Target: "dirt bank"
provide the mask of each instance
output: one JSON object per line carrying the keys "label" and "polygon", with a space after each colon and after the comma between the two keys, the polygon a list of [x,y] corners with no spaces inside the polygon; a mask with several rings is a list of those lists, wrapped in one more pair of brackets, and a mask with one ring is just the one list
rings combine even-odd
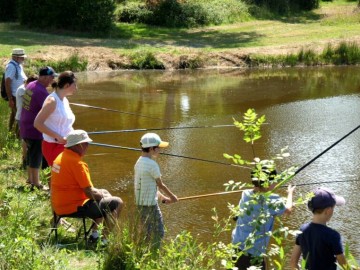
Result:
{"label": "dirt bank", "polygon": [[[163,63],[167,70],[182,68],[190,61],[201,61],[203,68],[222,68],[247,67],[246,61],[254,54],[267,55],[285,55],[291,53],[297,53],[303,48],[311,49],[315,51],[320,51],[329,43],[335,45],[344,40],[328,40],[315,43],[299,44],[291,45],[277,46],[242,48],[228,50],[215,52],[205,52],[194,49],[187,49],[185,53],[175,55],[162,53],[156,54],[156,58]],[[45,61],[55,61],[68,58],[76,53],[88,61],[88,65],[87,69],[90,71],[106,71],[122,69],[130,63],[129,57],[117,54],[114,50],[106,47],[90,46],[79,47],[63,46],[52,45],[54,46],[47,46],[40,50],[29,55],[32,59],[37,59]],[[360,38],[357,37],[349,40],[344,41],[360,43]]]}

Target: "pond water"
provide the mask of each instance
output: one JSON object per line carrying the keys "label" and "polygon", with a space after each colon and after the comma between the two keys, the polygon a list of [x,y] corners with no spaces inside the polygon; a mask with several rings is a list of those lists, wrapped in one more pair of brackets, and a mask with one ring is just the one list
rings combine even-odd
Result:
{"label": "pond water", "polygon": [[[254,108],[259,115],[266,115],[267,121],[262,130],[263,138],[255,143],[255,155],[263,159],[271,158],[285,146],[289,146],[290,157],[278,164],[278,169],[282,170],[292,165],[303,165],[355,128],[360,124],[360,67],[327,67],[323,68],[298,68],[263,70],[214,70],[192,71],[128,71],[105,73],[90,73],[78,74],[78,92],[68,99],[73,102],[117,110],[122,112],[99,110],[71,105],[76,117],[75,127],[90,132],[145,128],[188,127],[231,125],[234,118],[240,120],[247,108]],[[292,184],[309,184],[297,187],[295,195],[306,194],[319,185],[328,187],[346,198],[347,204],[343,207],[338,207],[329,225],[339,231],[355,256],[360,257],[360,237],[355,233],[360,225],[359,213],[360,207],[359,193],[360,189],[360,130],[357,130],[294,177]],[[231,180],[246,182],[250,181],[249,170],[221,164],[163,155],[158,158],[165,184],[179,197],[221,192],[225,190],[223,184]],[[179,155],[228,163],[222,153],[238,154],[247,159],[253,159],[251,147],[242,141],[242,134],[235,126],[186,129],[156,130],[163,140],[170,142],[170,147],[163,152]],[[123,198],[127,206],[121,218],[126,219],[134,204],[133,187],[133,167],[141,152],[130,150],[91,146],[85,159],[89,165],[95,187],[107,188],[110,192]],[[175,204],[161,206],[167,230],[166,237],[172,237],[184,230],[190,231],[201,241],[210,241],[214,230],[211,209],[215,207],[220,217],[228,216],[227,204],[237,204],[240,194],[230,194],[183,201]],[[95,142],[139,149],[139,139],[147,131],[137,132],[107,133],[90,135]],[[310,220],[312,214],[303,206],[299,206],[285,222],[290,227],[296,229],[303,223]],[[230,241],[230,232],[220,239],[225,242]],[[326,181],[326,184],[312,184]],[[281,193],[285,195],[284,188]]]}

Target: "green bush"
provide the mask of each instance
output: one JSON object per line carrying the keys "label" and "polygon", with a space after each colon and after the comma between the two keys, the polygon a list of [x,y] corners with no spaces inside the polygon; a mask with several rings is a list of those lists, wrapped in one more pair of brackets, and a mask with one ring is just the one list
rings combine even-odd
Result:
{"label": "green bush", "polygon": [[17,18],[17,8],[18,0],[11,0],[13,1],[5,0],[0,0],[0,21],[2,22],[15,21]]}
{"label": "green bush", "polygon": [[237,0],[190,0],[186,1],[170,0],[162,0],[147,4],[136,2],[125,2],[119,6],[119,8],[116,13],[119,21],[124,22],[136,22],[171,27],[194,27],[208,25],[217,25],[225,23],[231,23],[246,20],[249,16],[248,8],[245,3]]}
{"label": "green bush", "polygon": [[156,58],[151,52],[138,52],[131,57],[131,61],[130,68],[137,69],[165,69],[164,65],[158,60]]}
{"label": "green bush", "polygon": [[290,13],[288,12],[301,11],[308,11],[319,7],[319,0],[245,0],[246,3],[251,5],[255,5],[257,7],[263,7],[266,9],[270,10],[272,12],[283,15]]}
{"label": "green bush", "polygon": [[152,12],[146,7],[145,3],[137,2],[130,2],[119,6],[115,13],[116,19],[117,21],[121,22],[132,23],[136,23],[147,22],[152,15]]}
{"label": "green bush", "polygon": [[44,1],[40,2],[35,0],[19,0],[19,15],[20,23],[27,26],[32,27],[50,29],[58,29],[65,30],[86,32],[98,34],[106,34],[112,29],[115,6],[114,0],[95,0],[81,1],[75,0],[63,1],[59,0],[49,1]]}

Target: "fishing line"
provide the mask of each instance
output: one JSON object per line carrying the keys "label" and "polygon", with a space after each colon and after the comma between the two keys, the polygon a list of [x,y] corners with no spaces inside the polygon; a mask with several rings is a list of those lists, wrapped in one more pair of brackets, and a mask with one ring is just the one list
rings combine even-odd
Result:
{"label": "fishing line", "polygon": [[94,109],[107,111],[116,112],[120,113],[125,114],[133,115],[147,118],[160,120],[164,120],[171,123],[171,121],[166,120],[162,118],[153,117],[140,114],[133,113],[129,112],[121,111],[119,110],[106,108],[94,106],[84,104],[76,103],[71,103],[69,104],[81,107],[90,108]]}
{"label": "fishing line", "polygon": [[[339,143],[358,129],[360,128],[360,125],[359,125],[351,131],[334,143],[323,151],[308,162],[298,169],[284,181],[285,183],[289,181],[296,175],[316,160],[328,151]],[[342,180],[344,181],[339,180],[339,181],[324,182],[306,183],[295,185],[298,186],[302,186],[320,184],[337,183],[341,182],[360,181],[358,180]],[[213,193],[208,196],[211,196],[222,195],[226,194],[237,193],[244,191],[242,190],[236,190],[238,191],[221,192],[217,193]],[[179,200],[192,199],[203,197],[207,197],[208,195],[209,194],[206,194],[202,195],[198,195],[181,198],[177,199]],[[279,187],[288,187],[284,185],[280,186],[275,187],[275,189]]]}
{"label": "fishing line", "polygon": [[[229,191],[213,193],[198,195],[184,197],[178,198],[179,201],[184,200],[196,199],[199,198],[208,197],[221,195],[234,194],[243,192],[245,190],[236,190],[234,191]],[[309,183],[297,184],[296,187],[301,186],[313,185],[328,184],[336,183],[353,182],[359,182],[360,180],[358,179],[356,180],[345,180],[333,181],[315,182]],[[280,186],[283,188],[287,188],[289,186]]]}
{"label": "fishing line", "polygon": [[[228,163],[217,161],[210,160],[192,157],[187,156],[179,155],[168,153],[160,153],[161,155],[165,155],[175,157],[180,157],[182,158],[194,160],[201,161],[218,164],[230,166],[239,167],[248,169],[252,169],[251,168],[244,166]],[[97,146],[122,149],[126,150],[137,151],[141,152],[142,150],[138,148],[134,148],[121,146],[108,144],[92,142],[89,143],[89,144]]]}
{"label": "fishing line", "polygon": [[122,130],[102,131],[98,131],[88,132],[89,135],[96,134],[104,134],[117,133],[136,132],[152,131],[167,130],[186,129],[190,129],[207,128],[211,128],[230,127],[236,127],[232,124],[230,125],[218,125],[206,126],[208,125],[202,126],[186,126],[176,127],[156,128],[150,128],[130,129]]}

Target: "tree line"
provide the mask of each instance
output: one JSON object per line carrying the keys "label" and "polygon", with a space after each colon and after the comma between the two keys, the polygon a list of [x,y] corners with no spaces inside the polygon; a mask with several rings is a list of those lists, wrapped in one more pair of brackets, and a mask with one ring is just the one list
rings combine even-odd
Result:
{"label": "tree line", "polygon": [[[185,0],[85,0],[58,0],[48,1],[26,0],[0,0],[0,21],[4,22],[11,21],[16,21],[23,25],[34,28],[63,30],[103,34],[108,34],[117,22],[140,23],[169,27],[194,27],[238,22],[243,21],[252,16],[262,14],[287,15],[297,12],[310,11],[319,7],[319,0]],[[360,4],[360,0],[354,0]]]}

